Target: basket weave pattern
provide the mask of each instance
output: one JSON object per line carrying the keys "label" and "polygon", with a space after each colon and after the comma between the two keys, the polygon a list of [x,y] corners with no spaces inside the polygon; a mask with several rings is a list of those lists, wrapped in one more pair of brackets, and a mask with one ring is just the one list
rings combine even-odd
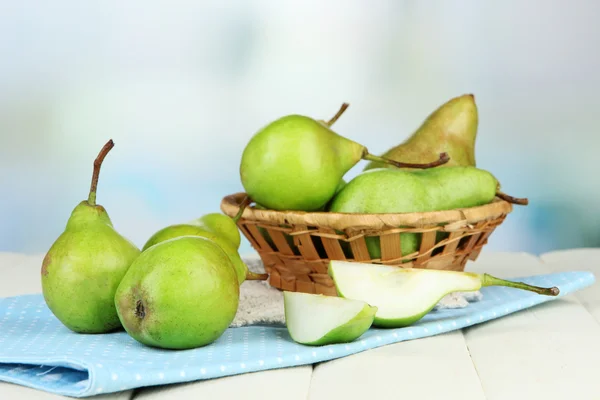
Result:
{"label": "basket weave pattern", "polygon": [[[511,204],[501,199],[497,199],[490,204],[471,208],[421,213],[383,214],[350,214],[323,212],[304,212],[263,210],[248,206],[237,223],[241,231],[261,257],[269,278],[270,285],[282,290],[330,295],[335,296],[336,292],[332,279],[327,274],[329,260],[356,261],[408,267],[463,271],[468,260],[476,260],[482,248],[487,242],[489,237],[512,210]],[[245,197],[245,193],[237,193],[226,197],[222,200],[221,211],[234,218]],[[416,233],[421,238],[417,251],[403,256],[401,252],[401,233]],[[372,258],[366,239],[379,242],[380,258]]]}

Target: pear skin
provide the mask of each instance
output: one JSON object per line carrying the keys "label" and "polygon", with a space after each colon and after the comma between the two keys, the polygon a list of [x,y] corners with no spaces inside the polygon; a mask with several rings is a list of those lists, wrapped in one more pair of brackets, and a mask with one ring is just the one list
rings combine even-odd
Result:
{"label": "pear skin", "polygon": [[115,230],[108,214],[102,205],[96,204],[96,190],[99,171],[103,158],[114,145],[110,140],[102,150],[94,165],[94,175],[88,200],[80,202],[73,210],[64,230],[52,245],[44,258],[41,270],[41,279],[43,296],[47,305],[51,311],[66,327],[75,332],[89,334],[110,332],[121,327],[114,303],[114,295],[119,284],[131,264],[141,252],[138,248]]}
{"label": "pear skin", "polygon": [[213,232],[221,235],[227,239],[238,249],[241,243],[241,236],[237,226],[234,220],[228,216],[220,213],[210,213],[202,216],[191,222],[191,224],[201,227],[207,231]]}
{"label": "pear skin", "polygon": [[[442,166],[476,166],[475,147],[479,118],[474,96],[470,93],[453,98],[440,106],[430,114],[412,135],[402,143],[388,150],[382,156],[396,161],[408,163],[417,163],[429,160],[442,152],[447,152],[450,160]],[[365,166],[364,171],[377,168],[390,168],[389,164],[374,161],[369,163]]]}

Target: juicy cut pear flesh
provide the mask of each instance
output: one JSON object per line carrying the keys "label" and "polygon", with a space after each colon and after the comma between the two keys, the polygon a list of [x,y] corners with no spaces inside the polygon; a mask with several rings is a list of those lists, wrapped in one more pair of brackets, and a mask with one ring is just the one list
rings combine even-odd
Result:
{"label": "juicy cut pear flesh", "polygon": [[237,249],[230,241],[220,234],[209,231],[202,227],[197,225],[187,224],[174,224],[161,229],[151,236],[145,244],[142,250],[145,251],[155,245],[171,239],[186,236],[197,236],[206,238],[214,242],[221,247],[233,264],[240,284],[247,280],[266,280],[269,275],[255,273],[249,270],[247,265],[243,261],[240,256]]}
{"label": "juicy cut pear flesh", "polygon": [[120,320],[128,334],[137,341],[148,346],[170,349],[187,349],[205,346],[219,338],[232,322],[238,310],[240,291],[236,273],[231,261],[219,246],[212,241],[202,237],[186,236],[165,241],[146,250],[134,261],[119,285],[114,298]]}
{"label": "juicy cut pear flesh", "polygon": [[372,324],[377,308],[362,301],[326,295],[283,291],[286,325],[292,339],[298,343],[308,345],[321,345],[350,342],[358,338],[368,330]]}
{"label": "juicy cut pear flesh", "polygon": [[114,304],[114,294],[122,278],[131,264],[141,252],[136,246],[116,231],[108,214],[104,207],[96,203],[96,192],[101,163],[106,155],[114,145],[111,139],[103,148],[94,163],[94,171],[88,200],[82,201],[74,208],[67,222],[64,230],[54,242],[45,256],[41,269],[41,279],[43,296],[48,307],[60,322],[74,332],[91,334],[108,332],[122,328]]}
{"label": "juicy cut pear flesh", "polygon": [[[492,174],[485,170],[474,167],[455,166],[451,167],[417,170],[391,169],[375,169],[363,172],[352,179],[333,199],[330,208],[330,212],[351,213],[402,213],[436,211],[478,206],[490,203],[495,199],[498,182]],[[400,233],[400,240],[403,256],[415,252],[419,248],[421,234],[411,233]],[[381,249],[377,238],[366,237],[366,242],[372,258],[379,258]]]}
{"label": "juicy cut pear flesh", "polygon": [[[344,104],[338,113],[328,124],[303,115],[288,115],[271,122],[254,134],[246,146],[241,157],[240,176],[242,184],[248,196],[255,202],[269,209],[278,210],[292,210],[315,211],[322,209],[334,195],[343,175],[362,159],[377,160],[399,166],[402,165],[370,154],[365,146],[342,136],[332,130],[331,125],[348,106]],[[441,155],[439,160],[434,156],[435,163],[447,162],[447,155]]]}
{"label": "juicy cut pear flesh", "polygon": [[[476,166],[475,147],[478,125],[478,112],[474,96],[470,94],[465,94],[451,99],[440,106],[429,115],[412,135],[402,143],[388,150],[381,156],[397,161],[411,163],[418,163],[436,156],[440,152],[447,152],[450,159],[444,166]],[[388,167],[390,165],[376,161],[372,161],[365,166],[364,170]]]}
{"label": "juicy cut pear flesh", "polygon": [[238,249],[241,243],[241,236],[237,226],[234,220],[228,216],[220,213],[208,213],[190,222],[190,224],[199,226],[205,230],[221,235],[227,239]]}
{"label": "juicy cut pear flesh", "polygon": [[446,295],[453,292],[475,291],[487,286],[504,286],[522,290],[528,290],[542,295],[556,296],[560,293],[557,287],[545,288],[530,285],[520,282],[507,281],[487,274],[453,271],[406,268],[366,263],[339,261],[330,261],[328,273],[332,278],[339,296],[357,300],[361,300],[378,308],[374,319],[373,326],[388,328],[404,327],[412,324],[424,317]]}

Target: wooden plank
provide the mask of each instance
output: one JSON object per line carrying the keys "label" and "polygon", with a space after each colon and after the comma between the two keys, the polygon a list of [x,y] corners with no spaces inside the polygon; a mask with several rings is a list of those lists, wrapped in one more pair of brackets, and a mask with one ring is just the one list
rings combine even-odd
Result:
{"label": "wooden plank", "polygon": [[478,377],[468,354],[461,331],[454,331],[446,334],[388,345],[327,362],[319,364],[314,369],[311,381],[309,399],[314,400],[353,399],[378,399],[413,398],[421,400],[448,398],[466,400],[480,400],[485,399]]}
{"label": "wooden plank", "polygon": [[[600,393],[600,382],[597,378],[596,360],[600,359],[600,326],[592,316],[579,302],[575,296],[569,296],[498,319],[464,329],[464,336],[487,399],[533,398],[554,399],[576,398],[581,399]],[[514,254],[506,256],[487,257],[480,262],[473,263],[470,269],[479,272],[487,272],[503,278],[519,275],[528,275],[551,272],[534,256],[522,254]],[[511,265],[510,260],[516,261]]]}
{"label": "wooden plank", "polygon": [[312,370],[312,365],[270,370],[232,376],[203,381],[199,381],[174,385],[168,385],[141,389],[135,396],[135,400],[174,399],[181,400],[216,399],[263,400],[305,400],[308,395]]}
{"label": "wooden plank", "polygon": [[540,257],[545,267],[553,271],[588,270],[595,274],[598,283],[577,292],[574,295],[581,303],[594,317],[600,323],[600,281],[600,252],[600,248],[591,249],[587,248],[581,249],[565,250],[542,254]]}

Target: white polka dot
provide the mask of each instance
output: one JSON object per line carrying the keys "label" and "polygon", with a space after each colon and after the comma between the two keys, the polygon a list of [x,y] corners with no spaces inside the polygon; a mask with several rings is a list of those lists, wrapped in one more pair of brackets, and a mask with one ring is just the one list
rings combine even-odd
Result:
{"label": "white polka dot", "polygon": [[427,333],[430,331],[426,328],[424,328],[424,332]]}
{"label": "white polka dot", "polygon": [[103,388],[100,387],[96,389],[96,393],[102,393],[103,392]]}
{"label": "white polka dot", "polygon": [[243,370],[246,366],[245,363],[241,363],[240,366]]}
{"label": "white polka dot", "polygon": [[479,317],[480,320],[483,320],[484,318],[483,314],[482,316],[481,314]]}
{"label": "white polka dot", "polygon": [[318,356],[317,355],[317,354],[314,350],[312,353],[313,358],[314,357]]}
{"label": "white polka dot", "polygon": [[409,336],[412,336],[413,335],[413,331],[411,330],[409,330],[408,333]]}
{"label": "white polka dot", "polygon": [[160,380],[164,379],[164,372],[163,374],[162,372],[158,374],[159,379],[162,379]]}
{"label": "white polka dot", "polygon": [[118,379],[118,375],[113,373],[111,377],[113,381]]}
{"label": "white polka dot", "polygon": [[222,366],[221,364],[220,369],[222,372],[226,370],[226,368],[223,364]]}
{"label": "white polka dot", "polygon": [[466,319],[466,323],[468,324],[472,322],[471,321],[470,319]]}
{"label": "white polka dot", "polygon": [[507,308],[505,308],[505,312],[508,313],[509,311],[509,309]]}
{"label": "white polka dot", "polygon": [[295,358],[296,361],[299,361],[300,360],[300,356],[298,355],[296,355]]}
{"label": "white polka dot", "polygon": [[395,331],[393,334],[393,337],[397,338],[398,336],[398,335]]}
{"label": "white polka dot", "polygon": [[456,327],[457,325],[455,321],[453,321],[452,324],[452,326]]}
{"label": "white polka dot", "polygon": [[260,366],[264,365],[264,360],[259,360],[258,362]]}
{"label": "white polka dot", "polygon": [[361,344],[362,346],[366,346],[366,341],[365,340],[361,340]]}
{"label": "white polka dot", "polygon": [[348,350],[350,350],[350,346],[349,345],[345,345],[345,349]]}
{"label": "white polka dot", "polygon": [[99,368],[103,368],[103,365],[101,364],[97,364],[95,365]]}
{"label": "white polka dot", "polygon": [[381,336],[376,336],[377,341],[381,341],[382,340]]}
{"label": "white polka dot", "polygon": [[438,324],[437,327],[440,331],[441,330],[443,329],[443,326],[440,324]]}
{"label": "white polka dot", "polygon": [[185,371],[181,371],[180,374],[181,377],[185,377],[186,375]]}
{"label": "white polka dot", "polygon": [[141,376],[138,374],[135,375],[136,380],[141,380]]}
{"label": "white polka dot", "polygon": [[200,372],[202,375],[206,374],[206,370],[203,368],[201,368]]}
{"label": "white polka dot", "polygon": [[278,363],[282,363],[283,361],[284,360],[280,357],[277,357],[277,361]]}
{"label": "white polka dot", "polygon": [[495,317],[498,315],[496,314],[498,313],[494,312],[491,314]]}

